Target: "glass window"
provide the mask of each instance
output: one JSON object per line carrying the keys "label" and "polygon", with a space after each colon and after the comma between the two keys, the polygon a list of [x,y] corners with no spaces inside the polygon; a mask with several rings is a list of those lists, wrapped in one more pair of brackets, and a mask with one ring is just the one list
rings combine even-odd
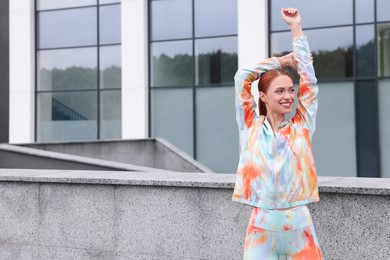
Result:
{"label": "glass window", "polygon": [[356,89],[355,93],[356,97],[356,113],[358,117],[357,124],[357,142],[359,146],[358,153],[358,161],[359,177],[374,177],[380,174],[379,151],[379,140],[378,133],[379,135],[378,123],[378,95],[377,86],[375,80],[360,80],[356,82]]}
{"label": "glass window", "polygon": [[85,6],[95,5],[97,4],[97,0],[54,0],[56,1],[50,0],[37,0],[37,10],[57,9],[60,8],[76,7]]}
{"label": "glass window", "polygon": [[158,40],[173,39],[188,38],[192,37],[192,0],[174,0],[164,1],[160,0],[158,1],[150,1],[151,23],[151,40]]}
{"label": "glass window", "polygon": [[37,81],[38,85],[37,87],[39,91],[77,90],[84,89],[97,89],[97,52],[96,48],[76,48],[74,49],[52,50],[38,51],[37,56]]}
{"label": "glass window", "polygon": [[357,177],[356,161],[355,126],[355,113],[354,90],[353,83],[343,83],[319,83],[319,91],[318,95],[319,103],[319,107],[316,125],[316,131],[313,137],[313,153],[315,158],[317,173],[320,176],[342,176]]}
{"label": "glass window", "polygon": [[235,119],[234,92],[234,87],[220,87],[218,88],[200,88],[196,90],[196,113],[197,117],[196,128],[197,135],[196,142],[198,155],[197,160],[206,165],[213,171],[223,173],[232,173],[236,172],[239,158],[239,140],[237,127]]}
{"label": "glass window", "polygon": [[97,41],[97,31],[96,8],[81,8],[76,9],[42,12],[37,14],[38,22],[38,49],[80,46],[96,45]]}
{"label": "glass window", "polygon": [[373,22],[374,20],[374,1],[372,0],[355,0],[355,7],[356,23],[360,23]]}
{"label": "glass window", "polygon": [[192,41],[176,41],[172,42],[167,42],[151,43],[151,86],[168,86],[189,85],[193,83],[193,66],[192,45]]}
{"label": "glass window", "polygon": [[37,99],[38,109],[37,113],[38,123],[37,122],[38,133],[37,142],[52,141],[83,140],[93,140],[97,139],[97,91],[89,92],[85,92],[67,92],[61,93],[57,92],[53,93],[38,93]]}
{"label": "glass window", "polygon": [[106,46],[104,47],[100,47],[100,89],[115,88],[121,88],[121,46]]}
{"label": "glass window", "polygon": [[380,24],[379,23],[377,33],[378,31],[378,76],[383,77],[390,76],[390,23],[386,23],[388,24]]}
{"label": "glass window", "polygon": [[122,129],[121,122],[121,90],[109,91],[102,91],[101,94],[100,104],[101,102],[100,111],[100,139],[121,139],[121,127]]}
{"label": "glass window", "polygon": [[307,28],[340,25],[348,25],[353,23],[353,9],[352,0],[345,0],[341,1],[337,0],[329,0],[325,1],[319,0],[279,0],[277,1],[268,1],[271,5],[271,20],[272,30],[288,30],[288,28],[281,18],[280,11],[282,7],[287,7],[292,6],[298,8],[302,15],[302,27]]}
{"label": "glass window", "polygon": [[110,5],[108,6],[103,6],[99,8],[100,15],[99,16],[99,28],[100,26],[99,35],[99,44],[113,44],[121,42],[121,14],[120,5]]}
{"label": "glass window", "polygon": [[[312,30],[306,30],[304,35],[307,35],[310,46],[310,48],[314,58],[314,65],[317,78],[338,78],[353,77],[353,31],[352,27],[341,27],[337,28]],[[282,33],[275,33],[271,34],[271,55],[278,56],[286,54],[292,51],[291,42],[291,32],[284,32]]]}
{"label": "glass window", "polygon": [[195,43],[196,67],[196,84],[205,84],[228,83],[233,83],[233,79],[234,75],[237,70],[237,37],[225,37],[223,38],[216,38],[196,40]]}
{"label": "glass window", "polygon": [[356,73],[358,77],[373,76],[376,74],[375,69],[375,38],[374,25],[363,25],[361,26],[356,26]]}
{"label": "glass window", "polygon": [[390,99],[389,101],[390,93],[390,80],[380,80],[379,83],[378,98],[379,96],[379,119],[380,141],[380,153],[381,167],[382,177],[390,178],[390,159],[389,161],[390,155],[390,118],[389,114],[390,108]]}
{"label": "glass window", "polygon": [[195,37],[202,37],[213,36],[226,35],[237,34],[237,0],[195,0]]}
{"label": "glass window", "polygon": [[162,137],[191,156],[193,156],[193,109],[193,102],[192,89],[152,89],[151,97],[152,137]]}
{"label": "glass window", "polygon": [[120,0],[99,0],[99,5],[103,5],[116,3],[120,3],[122,1]]}
{"label": "glass window", "polygon": [[390,11],[389,13],[390,7],[390,1],[386,0],[377,0],[377,20],[380,21],[390,21]]}

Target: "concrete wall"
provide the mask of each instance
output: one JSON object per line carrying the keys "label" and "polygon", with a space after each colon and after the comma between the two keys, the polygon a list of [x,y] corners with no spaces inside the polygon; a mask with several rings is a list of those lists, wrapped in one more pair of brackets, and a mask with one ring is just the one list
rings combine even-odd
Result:
{"label": "concrete wall", "polygon": [[[0,174],[0,244],[1,259],[178,259],[242,259],[242,250],[250,208],[231,201],[234,175],[226,174],[151,173],[91,172],[31,170],[9,170],[1,169]],[[317,234],[324,254],[324,259],[387,259],[390,254],[390,206],[390,179],[320,178],[321,202],[311,206]]]}
{"label": "concrete wall", "polygon": [[21,146],[44,150],[93,158],[116,162],[118,162],[168,170],[184,172],[210,172],[212,171],[163,139],[146,138],[148,139],[121,140],[113,141],[100,141],[78,142],[44,143],[36,143],[19,145]]}
{"label": "concrete wall", "polygon": [[166,170],[147,167],[125,163],[116,162],[80,156],[41,150],[5,144],[0,144],[0,168],[29,169],[54,169],[77,170],[95,170],[120,171],[153,172],[157,170],[161,172],[167,172]]}
{"label": "concrete wall", "polygon": [[9,140],[9,0],[1,0],[0,3],[0,112],[0,143],[7,143]]}

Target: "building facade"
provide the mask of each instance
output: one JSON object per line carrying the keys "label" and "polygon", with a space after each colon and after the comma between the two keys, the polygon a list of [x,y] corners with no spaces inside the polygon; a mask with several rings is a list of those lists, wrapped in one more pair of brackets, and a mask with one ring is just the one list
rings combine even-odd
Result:
{"label": "building facade", "polygon": [[311,0],[279,1],[230,0],[21,0],[17,1],[1,1],[1,19],[7,22],[1,24],[1,57],[8,57],[0,63],[2,106],[4,113],[0,118],[1,142],[17,143],[146,138],[151,137],[163,137],[216,172],[234,172],[238,161],[238,133],[235,121],[233,76],[239,66],[257,62],[267,57],[280,55],[291,51],[291,37],[287,27],[280,19],[280,7],[293,5],[299,8],[302,14],[305,32],[309,39],[320,89],[317,131],[312,142],[319,176],[334,176],[390,177],[390,116],[386,114],[390,107],[390,50],[390,18],[388,1],[382,0],[315,1]]}

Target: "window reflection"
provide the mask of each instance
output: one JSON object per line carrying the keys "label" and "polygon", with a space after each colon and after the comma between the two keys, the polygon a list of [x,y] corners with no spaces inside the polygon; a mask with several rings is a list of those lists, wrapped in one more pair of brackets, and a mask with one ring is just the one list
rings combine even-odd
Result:
{"label": "window reflection", "polygon": [[380,24],[379,23],[377,33],[378,31],[378,76],[383,77],[385,77],[390,76],[390,23],[387,24]]}
{"label": "window reflection", "polygon": [[100,15],[99,16],[99,44],[113,44],[121,42],[121,16],[120,5],[111,5],[109,6],[103,6],[99,8]]}
{"label": "window reflection", "polygon": [[195,0],[195,37],[201,37],[212,36],[237,34],[237,0]]}
{"label": "window reflection", "polygon": [[[308,38],[311,51],[314,57],[314,65],[317,78],[338,78],[353,77],[353,34],[352,27],[341,27],[339,28],[312,30],[306,30],[305,34]],[[275,33],[271,34],[271,54],[274,56],[279,56],[291,52],[291,32],[285,33]]]}
{"label": "window reflection", "polygon": [[96,8],[79,8],[81,9],[76,9],[44,12],[38,13],[38,49],[49,48],[54,48],[78,46],[96,45],[97,41],[97,31]]}
{"label": "window reflection", "polygon": [[237,69],[237,37],[226,37],[222,38],[218,38],[197,40],[195,43],[196,67],[196,84],[206,84],[229,83],[233,83],[233,76]]}
{"label": "window reflection", "polygon": [[352,82],[330,83],[320,82],[318,96],[319,102],[319,106],[316,123],[316,132],[313,139],[313,149],[316,165],[318,175],[325,176],[340,176],[357,177],[356,165],[355,118],[355,108],[354,85]]}
{"label": "window reflection", "polygon": [[104,47],[100,47],[100,89],[111,88],[121,88],[121,46],[106,46]]}
{"label": "window reflection", "polygon": [[302,25],[304,28],[339,25],[348,25],[353,23],[353,9],[352,0],[329,0],[325,1],[319,0],[279,0],[277,1],[269,1],[271,8],[271,20],[272,30],[288,30],[287,25],[282,21],[280,13],[281,8],[291,6],[298,8],[302,15]]}
{"label": "window reflection", "polygon": [[[197,114],[196,130],[197,136],[196,141],[197,153],[198,155],[197,160],[206,165],[213,171],[223,173],[232,173],[236,171],[238,159],[239,143],[234,141],[226,141],[229,140],[238,140],[238,133],[235,120],[234,97],[234,89],[232,85],[231,87],[207,88],[198,88],[196,91],[196,116]],[[218,120],[214,119],[218,116]]]}
{"label": "window reflection", "polygon": [[363,77],[366,76],[375,76],[375,39],[374,26],[372,25],[367,25],[363,26],[356,26],[356,70],[357,76]]}
{"label": "window reflection", "polygon": [[108,91],[101,91],[100,123],[100,135],[102,139],[120,139],[121,137],[121,94],[121,90],[117,90],[113,91],[112,90]]}
{"label": "window reflection", "polygon": [[390,104],[389,100],[390,94],[390,80],[389,79],[385,80],[379,80],[378,94],[379,122],[379,128],[381,148],[380,152],[381,170],[382,176],[380,177],[385,177],[390,178],[390,159],[389,161],[390,155],[390,118],[388,112],[390,109]]}
{"label": "window reflection", "polygon": [[120,3],[122,1],[120,0],[99,0],[98,3],[99,1],[99,5],[104,5],[116,3]]}
{"label": "window reflection", "polygon": [[152,132],[152,136],[157,137],[162,137],[184,151],[193,157],[193,102],[192,89],[152,89],[151,102]]}
{"label": "window reflection", "polygon": [[47,90],[51,91],[66,90],[95,89],[97,88],[97,53],[96,48],[81,48],[79,49],[49,50],[41,51],[37,53],[38,66],[37,71],[37,81],[38,85],[37,87],[39,91]]}
{"label": "window reflection", "polygon": [[[88,6],[97,4],[97,0],[54,0],[56,1],[50,0],[37,0],[37,10],[43,10],[54,9],[72,7]],[[111,1],[109,0],[103,0],[106,1]]]}
{"label": "window reflection", "polygon": [[355,5],[356,23],[374,22],[374,1],[370,0],[355,0]]}
{"label": "window reflection", "polygon": [[377,0],[377,20],[380,21],[390,21],[390,11],[389,13],[390,7],[390,1],[388,0]]}
{"label": "window reflection", "polygon": [[168,1],[151,1],[150,5],[151,13],[151,40],[158,40],[173,39],[188,38],[192,37],[192,0],[170,0]]}
{"label": "window reflection", "polygon": [[151,43],[151,86],[167,86],[188,85],[192,84],[193,75],[192,70],[192,64],[193,60],[192,51],[192,41],[176,41],[170,42]]}
{"label": "window reflection", "polygon": [[38,120],[37,124],[38,132],[38,141],[45,141],[84,140],[92,140],[97,138],[97,94],[94,90],[93,92],[75,92],[71,93],[67,92],[63,93],[38,93],[38,107],[37,116]]}

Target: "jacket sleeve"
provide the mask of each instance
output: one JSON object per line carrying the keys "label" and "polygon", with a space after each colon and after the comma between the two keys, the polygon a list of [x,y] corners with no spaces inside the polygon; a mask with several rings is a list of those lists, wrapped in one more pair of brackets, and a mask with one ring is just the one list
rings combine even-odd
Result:
{"label": "jacket sleeve", "polygon": [[247,66],[242,68],[237,71],[234,78],[235,84],[235,96],[236,118],[239,130],[241,130],[249,128],[255,123],[258,117],[256,114],[256,103],[253,96],[251,92],[251,87],[253,82],[259,79],[262,74],[267,71],[273,69],[280,68],[280,63],[277,58],[273,57],[265,60],[257,64]]}
{"label": "jacket sleeve", "polygon": [[318,92],[317,79],[316,79],[312,60],[310,57],[310,51],[306,36],[302,36],[300,37],[295,37],[293,40],[293,53],[294,57],[298,64],[297,67],[297,71],[300,77],[298,93],[298,105],[296,113],[293,119],[296,122],[302,122],[305,128],[310,130],[311,135],[314,133],[315,129],[316,116],[318,107],[318,101],[317,96]]}

